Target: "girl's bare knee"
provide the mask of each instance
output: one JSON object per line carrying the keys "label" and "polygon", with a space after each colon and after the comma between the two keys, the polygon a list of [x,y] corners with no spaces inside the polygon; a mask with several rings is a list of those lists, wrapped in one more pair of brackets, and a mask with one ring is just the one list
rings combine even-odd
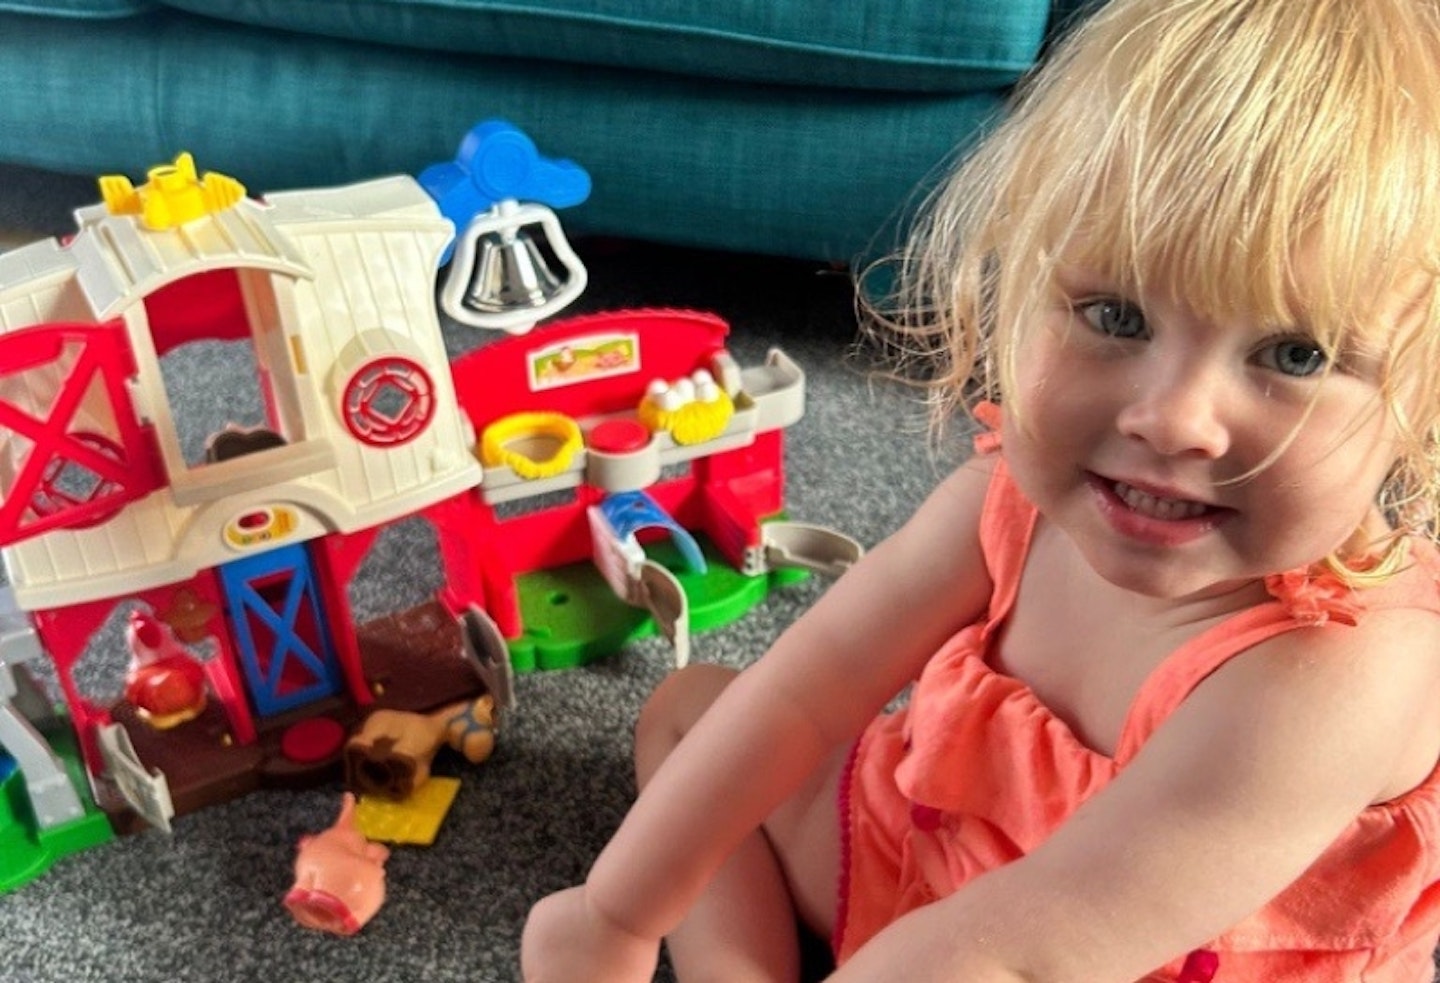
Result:
{"label": "girl's bare knee", "polygon": [[645,780],[709,708],[720,694],[739,673],[734,669],[708,664],[693,664],[670,674],[659,684],[641,709],[635,728],[635,752],[637,771],[641,780]]}
{"label": "girl's bare knee", "polygon": [[637,732],[655,729],[678,730],[680,737],[693,726],[737,674],[736,670],[709,664],[693,664],[670,674],[658,685],[642,707],[637,723]]}

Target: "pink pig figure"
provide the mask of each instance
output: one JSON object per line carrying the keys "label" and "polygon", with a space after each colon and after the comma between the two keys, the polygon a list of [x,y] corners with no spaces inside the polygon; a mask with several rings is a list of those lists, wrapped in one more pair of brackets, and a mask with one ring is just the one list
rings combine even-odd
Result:
{"label": "pink pig figure", "polygon": [[384,863],[389,857],[388,849],[366,839],[355,821],[356,796],[347,792],[343,797],[339,816],[333,826],[318,834],[300,838],[295,864],[295,883],[284,899],[284,904],[298,923],[305,927],[341,935],[354,935],[371,919],[384,901],[385,891]]}

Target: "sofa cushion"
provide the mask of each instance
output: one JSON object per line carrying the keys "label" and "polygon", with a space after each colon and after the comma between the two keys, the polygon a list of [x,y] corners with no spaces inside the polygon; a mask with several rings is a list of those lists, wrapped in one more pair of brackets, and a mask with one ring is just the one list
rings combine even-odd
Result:
{"label": "sofa cushion", "polygon": [[131,16],[157,7],[155,0],[0,0],[0,11],[29,14],[90,19],[99,19]]}
{"label": "sofa cushion", "polygon": [[974,0],[939,3],[928,0],[867,0],[855,4],[818,0],[380,0],[166,0],[171,5],[212,17],[300,32],[481,55],[547,58],[563,62],[650,69],[694,76],[838,87],[956,92],[1010,85],[1032,64],[1044,37],[1051,7],[1049,0]]}
{"label": "sofa cushion", "polygon": [[954,146],[1000,112],[1004,93],[996,91],[934,95],[771,86],[524,59],[479,58],[247,27],[163,9],[143,17],[82,21],[0,14],[0,88],[26,97],[0,100],[0,160],[85,175],[121,172],[142,181],[146,169],[189,149],[200,168],[230,174],[256,193],[353,181],[393,173],[417,174],[428,164],[452,159],[463,133],[478,120],[500,116],[523,128],[546,154],[573,159],[590,172],[594,188],[587,202],[560,215],[567,231],[843,262],[888,247],[921,183]]}

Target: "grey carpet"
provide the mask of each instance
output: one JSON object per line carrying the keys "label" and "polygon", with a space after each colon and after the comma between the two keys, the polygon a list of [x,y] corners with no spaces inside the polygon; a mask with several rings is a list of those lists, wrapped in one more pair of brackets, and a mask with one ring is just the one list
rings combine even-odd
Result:
{"label": "grey carpet", "polygon": [[[667,671],[668,650],[653,639],[635,644],[591,668],[526,675],[518,683],[519,709],[508,719],[496,756],[478,768],[443,759],[439,768],[462,778],[462,790],[437,842],[429,848],[397,848],[388,865],[388,901],[358,937],[338,938],[301,930],[281,908],[298,836],[329,824],[337,807],[339,785],[307,791],[265,791],[179,818],[172,835],[144,832],[65,860],[39,880],[0,898],[0,980],[30,983],[211,980],[500,981],[518,979],[517,947],[525,912],[538,897],[580,879],[634,795],[630,766],[631,728],[642,700]],[[795,518],[829,524],[871,545],[905,519],[945,465],[928,457],[915,393],[873,383],[847,355],[856,330],[847,276],[807,264],[593,241],[577,244],[590,269],[590,287],[576,311],[673,305],[717,312],[733,325],[733,350],[743,365],[759,362],[770,346],[782,346],[808,373],[808,413],[787,435],[788,509]],[[94,201],[93,183],[0,167],[0,226],[10,242],[70,230],[69,209]],[[824,589],[814,580],[781,590],[735,625],[695,636],[693,659],[739,666],[749,662]],[[379,609],[435,580],[428,553],[402,537],[383,540],[391,591],[372,601]],[[112,650],[114,661],[87,662],[88,686],[114,685],[124,656]],[[453,326],[446,333],[452,353],[466,350],[483,339]],[[193,398],[219,395],[197,366]]]}

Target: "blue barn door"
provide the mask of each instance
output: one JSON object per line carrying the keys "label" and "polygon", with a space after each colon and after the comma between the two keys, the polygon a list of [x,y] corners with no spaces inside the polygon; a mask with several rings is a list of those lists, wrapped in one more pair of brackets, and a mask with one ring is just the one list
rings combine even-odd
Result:
{"label": "blue barn door", "polygon": [[227,598],[237,651],[257,713],[263,716],[287,711],[342,691],[343,681],[325,623],[312,564],[304,545],[291,545],[234,561],[219,568]]}

